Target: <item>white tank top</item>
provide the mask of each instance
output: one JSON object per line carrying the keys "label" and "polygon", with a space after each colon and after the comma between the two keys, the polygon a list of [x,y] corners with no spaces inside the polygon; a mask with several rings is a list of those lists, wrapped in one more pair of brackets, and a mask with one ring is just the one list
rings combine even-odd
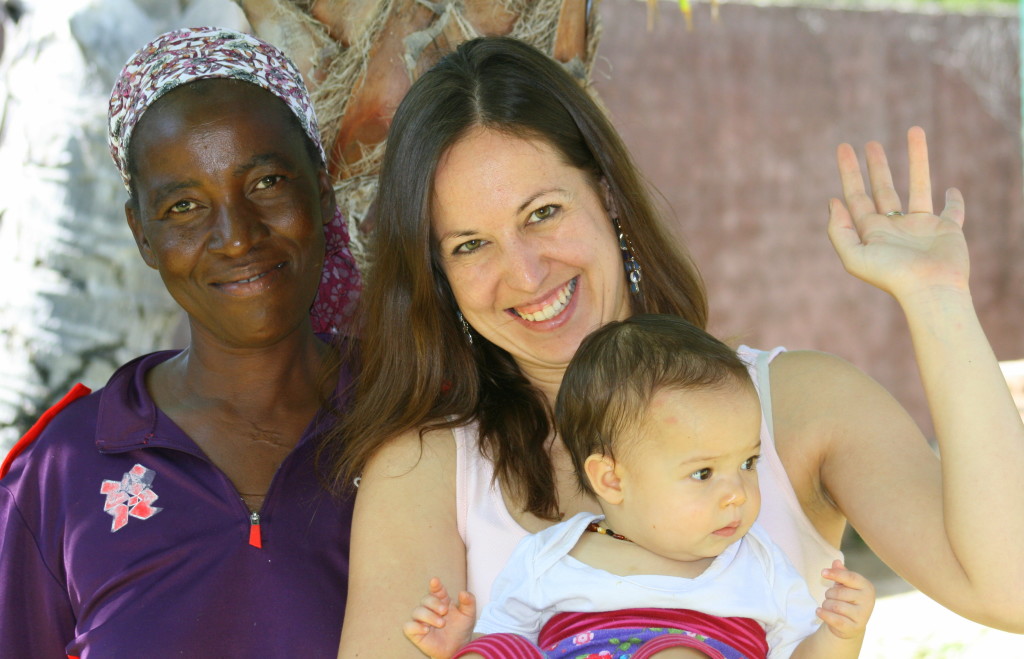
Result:
{"label": "white tank top", "polygon": [[[842,559],[842,552],[823,538],[804,513],[774,446],[772,427],[768,364],[783,348],[764,352],[741,346],[737,353],[747,364],[760,397],[762,409],[761,452],[758,471],[762,502],[759,523],[782,550],[806,581],[813,597],[820,602],[829,583],[819,576],[822,569],[830,566],[834,559]],[[457,487],[458,529],[467,550],[467,588],[477,597],[478,611],[490,600],[492,584],[520,540],[528,534],[512,517],[493,478],[493,463],[478,451],[476,424],[454,429],[457,452]]]}

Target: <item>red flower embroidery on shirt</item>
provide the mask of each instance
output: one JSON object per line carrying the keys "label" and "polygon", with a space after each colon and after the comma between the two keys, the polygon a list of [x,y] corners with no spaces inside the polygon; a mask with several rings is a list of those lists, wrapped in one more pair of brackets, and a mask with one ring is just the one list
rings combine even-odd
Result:
{"label": "red flower embroidery on shirt", "polygon": [[111,531],[116,532],[127,524],[129,516],[139,519],[148,519],[163,509],[152,505],[159,496],[150,487],[157,473],[137,463],[120,481],[104,480],[101,485],[100,493],[106,495],[104,510],[113,517]]}

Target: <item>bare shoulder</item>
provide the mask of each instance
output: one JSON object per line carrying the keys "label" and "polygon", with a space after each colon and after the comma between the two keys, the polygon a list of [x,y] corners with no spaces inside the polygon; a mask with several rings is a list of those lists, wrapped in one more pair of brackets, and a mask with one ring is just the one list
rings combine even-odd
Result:
{"label": "bare shoulder", "polygon": [[445,429],[421,434],[418,429],[397,436],[380,448],[364,469],[356,498],[352,530],[348,601],[339,657],[422,657],[402,634],[402,627],[416,603],[422,598],[432,577],[438,577],[452,593],[466,589],[466,563],[465,548],[458,529],[456,491],[456,448],[452,430]]}
{"label": "bare shoulder", "polygon": [[851,506],[850,495],[857,496],[847,485],[849,467],[866,468],[877,448],[885,445],[893,433],[912,434],[917,429],[901,407],[884,388],[855,366],[835,355],[813,351],[793,351],[780,354],[770,366],[774,436],[777,451],[805,513],[822,535],[838,546]]}
{"label": "bare shoulder", "polygon": [[809,426],[832,435],[837,431],[845,432],[851,429],[847,424],[862,425],[869,422],[867,415],[887,421],[905,421],[910,419],[902,407],[883,386],[854,365],[832,354],[813,351],[794,351],[781,354],[771,363],[770,373],[776,426],[801,427]]}
{"label": "bare shoulder", "polygon": [[772,362],[769,369],[772,401],[772,413],[777,445],[781,456],[788,444],[800,441],[799,453],[804,454],[810,447],[806,442],[812,442],[818,446],[823,439],[822,432],[827,430],[822,408],[829,398],[828,390],[837,385],[839,379],[844,379],[846,369],[853,369],[852,365],[831,354],[814,351],[790,351],[779,354]]}
{"label": "bare shoulder", "polygon": [[781,388],[790,387],[804,387],[816,384],[830,385],[836,378],[868,378],[865,374],[849,362],[833,354],[810,350],[795,350],[780,353],[770,364],[771,381],[773,393]]}
{"label": "bare shoulder", "polygon": [[404,543],[416,534],[409,531],[409,525],[429,520],[433,529],[443,526],[456,537],[456,450],[452,430],[444,429],[420,434],[419,430],[413,430],[396,437],[381,447],[368,463],[361,476],[355,504],[354,529],[372,528],[378,540],[382,537],[389,537],[397,543]]}
{"label": "bare shoulder", "polygon": [[877,404],[886,399],[895,402],[884,388],[857,367],[840,357],[824,352],[803,350],[781,353],[771,362],[770,371],[774,416],[776,429],[814,428],[821,433],[836,429],[836,415],[858,415],[860,405]]}
{"label": "bare shoulder", "polygon": [[[855,366],[836,356],[820,352],[797,351],[780,355],[771,365],[772,400],[776,448],[805,510],[825,536],[832,538],[838,529],[838,519],[832,516],[840,512],[857,526],[859,511],[871,509],[872,494],[867,488],[886,489],[878,483],[880,474],[887,474],[888,483],[907,482],[909,478],[919,479],[934,466],[934,457],[915,422],[885,388]],[[921,483],[921,490],[931,489]]]}
{"label": "bare shoulder", "polygon": [[435,474],[455,469],[456,449],[453,433],[450,429],[430,430],[422,433],[419,428],[410,430],[395,437],[381,447],[368,462],[363,474],[364,479],[416,477],[431,472]]}

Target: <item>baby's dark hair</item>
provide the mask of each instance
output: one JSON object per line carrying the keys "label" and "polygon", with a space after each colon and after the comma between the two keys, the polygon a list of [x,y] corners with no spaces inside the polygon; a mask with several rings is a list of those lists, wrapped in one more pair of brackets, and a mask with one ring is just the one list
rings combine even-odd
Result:
{"label": "baby's dark hair", "polygon": [[705,389],[737,384],[753,387],[747,368],[734,350],[696,326],[677,316],[657,314],[643,314],[621,321],[612,322],[591,333],[581,344],[567,368],[557,397],[555,415],[558,432],[571,456],[581,490],[595,495],[586,475],[583,464],[590,455],[597,454],[615,457],[616,448],[622,451],[626,445],[622,441],[625,432],[638,429],[654,395],[662,389]]}

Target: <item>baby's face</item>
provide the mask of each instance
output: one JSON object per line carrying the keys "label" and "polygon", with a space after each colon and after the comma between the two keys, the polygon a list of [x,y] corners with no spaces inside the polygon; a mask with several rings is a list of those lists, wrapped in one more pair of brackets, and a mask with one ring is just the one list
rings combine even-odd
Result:
{"label": "baby's face", "polygon": [[623,490],[622,516],[630,526],[619,531],[651,551],[667,558],[688,561],[713,557],[738,540],[748,531],[759,513],[760,503],[756,465],[760,450],[760,409],[756,393],[750,383],[729,383],[719,388],[687,391],[666,389],[655,393],[636,436],[629,438],[617,464]]}

